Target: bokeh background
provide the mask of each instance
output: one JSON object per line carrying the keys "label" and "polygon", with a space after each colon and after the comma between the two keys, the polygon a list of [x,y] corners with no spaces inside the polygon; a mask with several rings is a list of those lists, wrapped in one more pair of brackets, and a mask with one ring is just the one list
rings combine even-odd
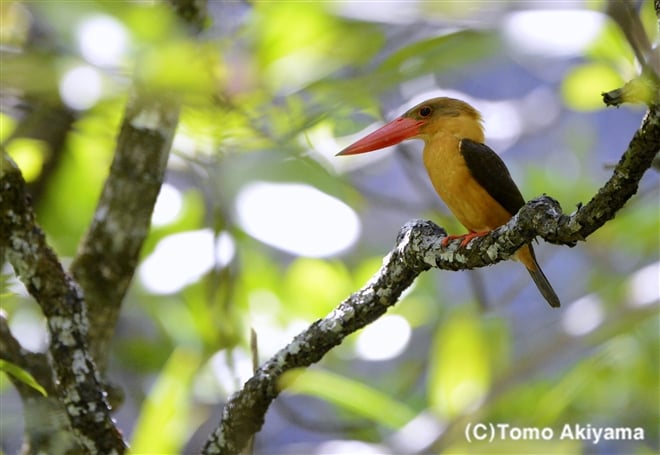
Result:
{"label": "bokeh background", "polygon": [[[601,1],[486,1],[208,2],[208,25],[197,39],[181,28],[167,3],[147,1],[101,2],[4,2],[0,3],[2,52],[0,137],[28,180],[41,225],[65,265],[73,255],[91,219],[108,168],[130,85],[138,84],[184,103],[180,123],[141,263],[123,307],[111,355],[110,378],[125,389],[126,399],[115,418],[137,453],[195,453],[218,422],[222,403],[251,375],[250,328],[257,333],[259,360],[268,358],[314,320],[324,316],[375,273],[404,223],[413,218],[430,218],[454,234],[464,231],[433,191],[421,163],[421,143],[414,141],[359,157],[333,157],[341,148],[428,97],[451,96],[469,101],[483,113],[488,144],[503,157],[526,199],[546,193],[558,199],[567,213],[589,200],[606,180],[644,116],[643,105],[605,109],[599,94],[619,87],[638,72],[631,49]],[[419,453],[657,453],[659,446],[659,184],[656,169],[644,176],[639,192],[608,224],[574,248],[538,244],[536,255],[564,304],[558,311],[548,308],[521,265],[509,262],[470,272],[427,271],[387,315],[353,336],[290,384],[269,411],[253,450],[262,454]],[[47,342],[43,316],[5,263],[2,270],[2,307],[16,336],[27,349],[43,352]],[[554,428],[552,440],[502,441],[478,448],[467,444],[463,431],[467,422],[495,422],[519,427]],[[0,379],[0,447],[5,454],[19,450],[23,423],[21,402],[4,375]],[[644,428],[644,440],[592,442],[558,438],[564,424]],[[25,107],[47,111],[42,128],[67,129],[58,147],[29,132]],[[635,3],[647,33],[656,41],[658,25],[651,0]]]}

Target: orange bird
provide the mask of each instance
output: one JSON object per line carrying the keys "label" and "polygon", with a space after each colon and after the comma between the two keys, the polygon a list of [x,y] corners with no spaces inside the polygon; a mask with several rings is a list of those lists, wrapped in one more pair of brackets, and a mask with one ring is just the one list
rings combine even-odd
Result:
{"label": "orange bird", "polygon": [[[485,144],[481,115],[475,108],[463,101],[450,98],[442,97],[428,100],[414,107],[399,117],[341,151],[338,156],[361,154],[397,144],[407,139],[420,139],[424,141],[423,161],[431,181],[436,191],[459,221],[469,230],[469,234],[447,237],[444,241],[445,245],[450,239],[463,238],[462,246],[475,237],[484,235],[509,221],[526,202],[501,158]],[[525,265],[540,292],[552,307],[560,307],[560,301],[538,264],[532,245],[528,244],[520,248],[512,257]]]}

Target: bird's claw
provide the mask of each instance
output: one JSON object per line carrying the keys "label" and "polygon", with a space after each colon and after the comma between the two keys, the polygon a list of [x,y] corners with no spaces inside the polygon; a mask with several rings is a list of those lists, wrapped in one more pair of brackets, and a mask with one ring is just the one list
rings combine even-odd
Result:
{"label": "bird's claw", "polygon": [[447,235],[441,242],[442,247],[446,247],[449,242],[454,240],[461,239],[460,247],[464,247],[473,239],[477,237],[481,237],[486,235],[491,231],[486,231],[482,232],[471,232],[466,234],[456,235]]}

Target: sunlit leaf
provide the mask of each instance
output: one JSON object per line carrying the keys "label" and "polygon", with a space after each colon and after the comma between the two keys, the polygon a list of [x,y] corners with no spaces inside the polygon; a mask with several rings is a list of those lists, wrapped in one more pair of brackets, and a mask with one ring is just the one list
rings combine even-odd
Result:
{"label": "sunlit leaf", "polygon": [[42,170],[42,167],[49,151],[46,143],[40,140],[23,138],[18,138],[11,141],[7,146],[7,150],[9,154],[16,163],[20,169],[24,179],[28,182],[33,181],[38,178]]}
{"label": "sunlit leaf", "polygon": [[565,104],[571,108],[576,110],[585,111],[595,110],[604,108],[601,93],[620,87],[623,82],[621,76],[614,71],[610,66],[594,63],[576,67],[569,72],[563,82],[562,87],[562,93]]}
{"label": "sunlit leaf", "polygon": [[137,454],[148,453],[180,453],[183,446],[192,431],[199,422],[191,413],[191,381],[201,362],[200,356],[195,352],[185,348],[179,348],[173,352],[153,386],[142,407],[135,429],[131,445],[131,453]]}
{"label": "sunlit leaf", "polygon": [[600,34],[592,43],[587,51],[589,56],[596,61],[600,61],[606,63],[615,65],[620,69],[629,71],[633,68],[634,62],[634,55],[621,30],[622,29],[613,22],[608,20],[604,25]]}
{"label": "sunlit leaf", "polygon": [[352,289],[350,285],[351,280],[347,270],[342,263],[310,258],[298,258],[288,269],[283,284],[286,293],[284,299],[288,306],[293,309],[299,314],[304,314],[311,318],[323,317],[341,301],[348,296]]}
{"label": "sunlit leaf", "polygon": [[146,50],[140,58],[136,73],[139,81],[149,87],[150,91],[169,97],[176,95],[192,100],[201,100],[205,102],[210,102],[217,88],[216,82],[217,68],[220,64],[217,52],[211,45],[201,45],[190,41],[177,40],[163,43],[159,47]]}
{"label": "sunlit leaf", "polygon": [[[38,206],[40,223],[52,237],[57,250],[62,254],[72,256],[79,241],[91,220],[103,184],[103,180],[108,174],[114,147],[114,136],[118,131],[118,126],[120,111],[114,111],[122,106],[109,102],[96,108],[80,121],[75,132],[69,135],[67,142],[67,152],[63,154],[58,167],[50,177],[48,188]],[[104,120],[103,133],[96,130]],[[75,204],[70,200],[71,195],[76,195]]]}
{"label": "sunlit leaf", "polygon": [[437,332],[434,337],[430,358],[432,362],[428,386],[429,401],[434,410],[442,416],[450,417],[455,416],[475,406],[487,393],[491,381],[490,355],[487,338],[477,315],[465,309],[460,309],[451,314]]}
{"label": "sunlit leaf", "polygon": [[293,371],[286,374],[282,377],[280,384],[290,392],[311,395],[326,400],[359,416],[370,419],[382,425],[392,428],[400,428],[415,417],[415,412],[406,405],[391,398],[386,394],[367,385],[362,381],[357,381],[322,370],[311,369],[303,372]]}
{"label": "sunlit leaf", "polygon": [[116,13],[123,17],[124,23],[131,31],[138,42],[149,43],[156,45],[160,44],[164,40],[171,39],[173,34],[177,35],[177,20],[171,8],[164,4],[150,4],[148,5],[136,3],[127,8],[125,4],[121,4]]}
{"label": "sunlit leaf", "polygon": [[37,391],[44,396],[48,396],[46,391],[35,379],[30,373],[15,364],[5,360],[0,359],[0,371],[4,371],[6,373],[11,375],[15,378],[21,382]]}
{"label": "sunlit leaf", "polygon": [[[655,6],[653,1],[647,0],[640,3],[640,18],[651,43],[657,43],[657,39],[660,34],[660,28],[658,24],[657,6]],[[658,49],[656,45],[656,53]]]}
{"label": "sunlit leaf", "polygon": [[265,72],[264,82],[277,91],[282,89],[289,90],[300,87],[331,73],[343,64],[360,63],[364,61],[383,45],[382,33],[378,28],[364,24],[358,28],[326,12],[324,2],[305,2],[301,3],[281,2],[260,2],[255,5],[256,9],[255,19],[250,30],[256,46],[256,57]]}
{"label": "sunlit leaf", "polygon": [[16,121],[12,118],[4,113],[0,113],[0,141],[5,141],[8,137],[14,130],[16,126]]}

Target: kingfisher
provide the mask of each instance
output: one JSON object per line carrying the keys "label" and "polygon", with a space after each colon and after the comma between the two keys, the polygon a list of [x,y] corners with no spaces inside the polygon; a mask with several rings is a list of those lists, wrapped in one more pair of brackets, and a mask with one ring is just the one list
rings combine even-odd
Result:
{"label": "kingfisher", "polygon": [[[460,223],[468,230],[468,234],[448,236],[443,241],[443,246],[453,239],[461,239],[463,246],[476,237],[485,235],[508,222],[526,202],[499,155],[486,145],[481,115],[473,106],[461,100],[445,97],[438,97],[420,103],[397,118],[339,152],[337,156],[354,155],[373,151],[397,144],[408,139],[420,139],[424,141],[423,162],[434,189]],[[514,253],[512,258],[520,262],[525,266],[541,294],[552,307],[560,307],[560,301],[539,265],[531,244],[526,244]]]}

